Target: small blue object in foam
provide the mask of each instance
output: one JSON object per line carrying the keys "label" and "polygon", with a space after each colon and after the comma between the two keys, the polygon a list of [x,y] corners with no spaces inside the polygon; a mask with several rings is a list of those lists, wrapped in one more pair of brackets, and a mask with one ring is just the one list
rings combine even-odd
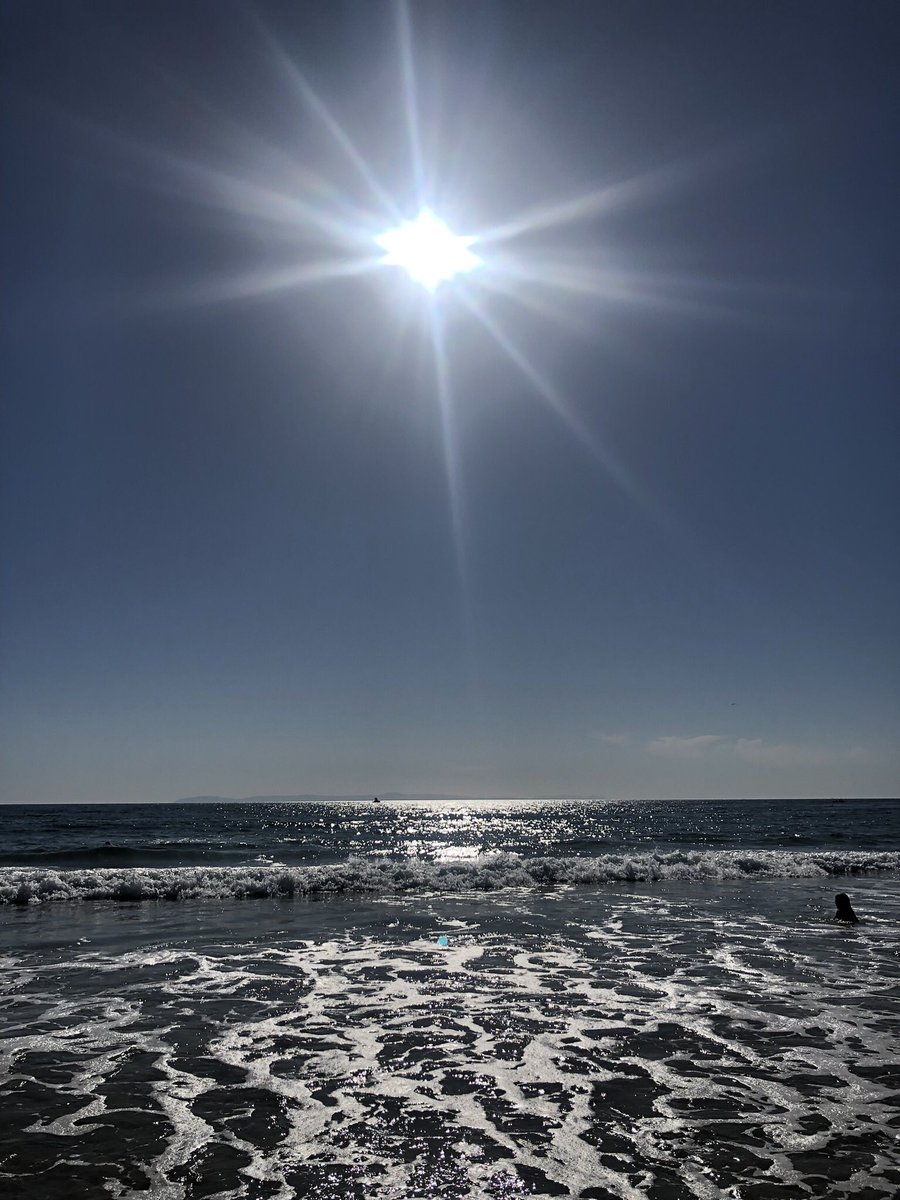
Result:
{"label": "small blue object in foam", "polygon": [[440,935],[437,940],[440,947],[449,947],[449,937],[446,935]]}

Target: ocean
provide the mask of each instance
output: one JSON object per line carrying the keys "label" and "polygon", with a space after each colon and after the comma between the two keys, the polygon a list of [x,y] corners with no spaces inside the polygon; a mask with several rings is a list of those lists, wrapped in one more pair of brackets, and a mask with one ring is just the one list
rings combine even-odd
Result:
{"label": "ocean", "polygon": [[[151,1197],[155,1200],[321,1200],[555,1196],[631,1200],[895,1197],[900,1183],[900,801],[285,801],[0,807],[0,1194],[10,1200]],[[848,892],[860,923],[832,922],[836,892]]]}

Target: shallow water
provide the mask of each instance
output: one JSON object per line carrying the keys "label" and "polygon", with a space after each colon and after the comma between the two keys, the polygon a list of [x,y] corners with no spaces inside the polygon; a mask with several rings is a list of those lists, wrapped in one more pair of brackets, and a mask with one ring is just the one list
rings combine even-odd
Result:
{"label": "shallow water", "polygon": [[900,1186],[900,950],[896,936],[900,889],[897,877],[870,876],[852,880],[852,899],[864,922],[854,928],[831,924],[834,884],[828,878],[515,889],[493,894],[339,895],[321,899],[28,905],[1,916],[3,1062],[0,1188],[9,1197],[291,1198],[583,1196],[667,1200],[689,1197],[893,1197]]}

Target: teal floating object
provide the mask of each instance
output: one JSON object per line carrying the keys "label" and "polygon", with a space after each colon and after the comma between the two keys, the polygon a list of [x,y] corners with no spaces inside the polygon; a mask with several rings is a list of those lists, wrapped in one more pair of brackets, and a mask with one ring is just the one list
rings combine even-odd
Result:
{"label": "teal floating object", "polygon": [[449,946],[449,937],[446,935],[440,935],[437,940],[439,946],[444,948]]}

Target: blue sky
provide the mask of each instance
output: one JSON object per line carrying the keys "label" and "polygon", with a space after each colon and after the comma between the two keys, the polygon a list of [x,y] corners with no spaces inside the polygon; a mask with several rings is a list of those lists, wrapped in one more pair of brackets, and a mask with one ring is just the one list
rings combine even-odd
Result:
{"label": "blue sky", "polygon": [[[893,5],[637,3],[380,4],[57,3],[4,3],[4,273],[13,311],[2,335],[2,798],[9,801],[164,800],[191,794],[450,792],[467,795],[740,796],[896,795],[898,783],[897,183]],[[429,295],[391,266],[287,288],[284,271],[353,258],[330,226],[377,232],[394,222],[378,188],[407,216],[425,199],[454,229],[475,235],[530,213],[521,235],[483,247],[486,269]],[[424,186],[415,186],[402,71],[403,13],[408,11]],[[536,227],[534,213],[584,197],[562,220]],[[431,320],[441,327],[447,376],[441,400]]]}

